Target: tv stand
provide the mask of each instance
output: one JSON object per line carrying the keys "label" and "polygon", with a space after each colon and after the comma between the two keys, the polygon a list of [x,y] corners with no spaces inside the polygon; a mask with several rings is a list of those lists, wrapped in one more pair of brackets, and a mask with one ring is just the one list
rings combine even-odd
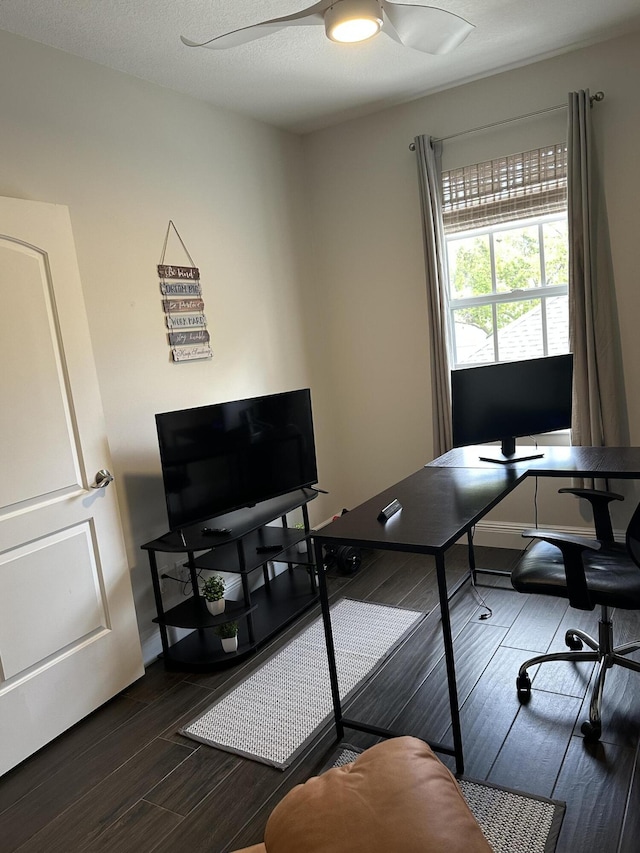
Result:
{"label": "tv stand", "polygon": [[[157,615],[153,621],[158,624],[162,646],[161,657],[167,670],[209,671],[232,665],[253,653],[287,625],[318,601],[315,564],[309,540],[312,533],[309,524],[307,504],[318,496],[313,489],[302,489],[207,521],[212,530],[230,531],[216,535],[204,533],[202,524],[170,532],[141,546],[148,554]],[[185,555],[190,576],[191,596],[165,611],[163,600],[157,556],[159,552]],[[238,601],[227,600],[224,613],[213,617],[209,612],[199,590],[199,572],[203,570],[239,574],[242,582],[242,599]],[[239,622],[238,651],[225,653],[214,629],[229,620]],[[287,526],[286,514],[301,507],[303,516],[304,529]],[[169,628],[193,629],[188,635],[171,645],[169,636]],[[249,576],[260,569],[263,573],[264,586],[250,591]],[[271,579],[267,569],[268,561],[287,564],[287,569]],[[307,541],[307,550],[301,554],[298,544]],[[274,526],[269,523],[279,519],[282,525]]]}

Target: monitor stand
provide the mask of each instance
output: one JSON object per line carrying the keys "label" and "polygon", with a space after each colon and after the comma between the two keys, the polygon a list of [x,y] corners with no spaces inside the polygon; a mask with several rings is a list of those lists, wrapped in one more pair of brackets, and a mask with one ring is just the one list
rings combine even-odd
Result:
{"label": "monitor stand", "polygon": [[516,441],[514,437],[508,437],[502,439],[500,452],[496,449],[495,455],[481,456],[478,458],[482,461],[503,464],[515,463],[543,457],[544,452],[526,453],[516,455]]}

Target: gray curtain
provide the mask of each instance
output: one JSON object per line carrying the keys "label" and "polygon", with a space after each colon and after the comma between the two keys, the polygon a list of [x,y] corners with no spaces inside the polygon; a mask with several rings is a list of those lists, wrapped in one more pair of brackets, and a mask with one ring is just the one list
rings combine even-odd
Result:
{"label": "gray curtain", "polygon": [[570,348],[574,355],[574,397],[572,431],[572,444],[577,445],[606,446],[626,446],[630,442],[625,399],[615,292],[609,246],[606,213],[594,156],[591,126],[591,103],[588,89],[569,93],[568,110],[568,220],[569,242],[569,332]]}
{"label": "gray curtain", "polygon": [[417,161],[422,218],[429,317],[431,362],[433,439],[435,457],[452,448],[452,436],[450,374],[448,359],[447,263],[442,218],[441,187],[441,143],[435,142],[430,136],[420,135],[414,139]]}

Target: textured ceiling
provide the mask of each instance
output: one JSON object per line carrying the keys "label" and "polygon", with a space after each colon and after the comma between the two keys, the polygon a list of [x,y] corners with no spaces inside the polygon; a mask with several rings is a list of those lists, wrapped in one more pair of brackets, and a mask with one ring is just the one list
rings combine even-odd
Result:
{"label": "textured ceiling", "polygon": [[464,43],[447,56],[430,56],[402,46],[383,35],[369,42],[353,46],[338,45],[327,40],[321,27],[294,27],[224,52],[189,48],[180,43],[179,35],[198,41],[270,18],[290,14],[313,4],[311,0],[123,0],[0,0],[0,28],[203,100],[297,132],[306,132],[489,74],[640,28],[640,2],[634,0],[436,0],[440,6],[472,22],[476,28]]}

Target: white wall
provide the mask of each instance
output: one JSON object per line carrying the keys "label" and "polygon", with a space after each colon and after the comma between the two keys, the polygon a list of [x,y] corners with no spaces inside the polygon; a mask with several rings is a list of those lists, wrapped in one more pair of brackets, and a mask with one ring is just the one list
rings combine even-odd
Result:
{"label": "white wall", "polygon": [[[155,615],[147,560],[139,545],[167,529],[154,418],[156,412],[308,386],[310,378],[299,296],[307,234],[300,138],[0,31],[0,113],[1,118],[0,195],[66,204],[70,210],[107,424],[142,637],[146,642],[155,631],[150,619]],[[204,299],[214,358],[209,362],[171,363],[156,270],[170,218],[174,222],[201,273]],[[169,240],[166,262],[188,263],[174,235]]]}
{"label": "white wall", "polygon": [[[640,337],[637,333],[640,303],[637,270],[637,233],[640,222],[640,174],[636,146],[640,133],[640,37],[636,34],[478,81],[310,135],[304,140],[313,200],[313,291],[306,294],[322,338],[316,369],[323,396],[332,401],[336,415],[333,451],[326,463],[329,484],[347,506],[354,505],[416,469],[432,457],[429,355],[423,252],[415,158],[407,146],[421,132],[440,137],[566,103],[568,91],[583,88],[607,93],[605,100],[594,107],[597,156],[604,185],[619,310],[632,443],[640,441],[640,382],[636,368],[640,358]],[[566,113],[558,112],[445,143],[444,168],[532,148],[566,136]],[[539,482],[538,523],[584,525],[575,502],[554,494],[566,482]],[[534,483],[521,488],[490,515],[489,521],[518,529],[534,521]],[[620,527],[626,522],[626,508],[615,522]]]}

